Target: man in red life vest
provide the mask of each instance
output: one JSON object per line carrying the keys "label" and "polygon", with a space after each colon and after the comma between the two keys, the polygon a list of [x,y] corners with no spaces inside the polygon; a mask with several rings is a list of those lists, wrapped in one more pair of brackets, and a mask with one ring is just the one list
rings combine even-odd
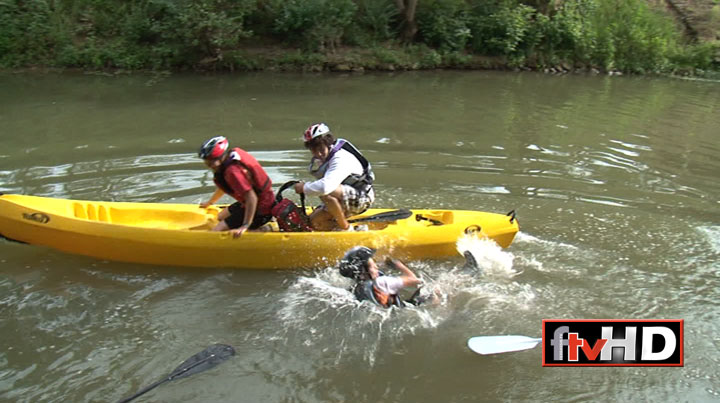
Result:
{"label": "man in red life vest", "polygon": [[200,207],[205,208],[215,203],[226,193],[238,201],[223,210],[218,214],[218,223],[211,231],[230,231],[234,237],[240,237],[245,231],[256,229],[265,224],[272,218],[271,211],[274,201],[270,178],[255,158],[244,150],[237,148],[230,149],[228,141],[225,137],[219,136],[210,139],[201,146],[198,155],[214,173],[214,179],[217,189],[207,202],[201,203]]}

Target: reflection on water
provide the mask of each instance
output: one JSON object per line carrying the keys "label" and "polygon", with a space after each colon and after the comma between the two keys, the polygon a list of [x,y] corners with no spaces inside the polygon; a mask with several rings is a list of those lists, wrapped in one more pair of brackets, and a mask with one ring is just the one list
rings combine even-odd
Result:
{"label": "reflection on water", "polygon": [[[169,77],[54,75],[40,76],[0,75],[0,192],[76,199],[199,203],[213,192],[212,175],[194,154],[206,138],[220,134],[253,153],[266,168],[276,187],[291,179],[308,179],[309,154],[302,146],[301,133],[310,122],[326,121],[337,136],[349,139],[367,155],[377,176],[376,207],[443,208],[518,212],[521,230],[509,250],[481,244],[459,245],[476,251],[483,272],[465,272],[462,258],[410,263],[444,297],[439,305],[387,310],[356,302],[348,291],[349,283],[329,267],[289,272],[219,271],[123,264],[67,255],[42,248],[0,241],[0,343],[0,401],[114,401],[165,375],[186,358],[214,343],[232,344],[239,354],[221,367],[160,387],[146,396],[160,401],[369,401],[588,400],[607,395],[612,400],[710,400],[720,395],[720,353],[717,348],[720,257],[720,146],[717,141],[720,83],[625,77],[550,76],[491,72],[415,72],[389,75],[319,75],[265,74]],[[465,348],[471,336],[513,334],[539,336],[543,318],[685,318],[685,368],[602,369],[592,372],[540,367],[539,349],[483,358]]]}
{"label": "reflection on water", "polygon": [[[63,198],[98,199],[102,200],[148,202],[155,201],[184,200],[189,195],[196,195],[202,188],[212,193],[212,175],[197,158],[194,154],[153,155],[96,161],[80,162],[55,166],[36,166],[15,170],[0,171],[0,190],[4,193],[14,193]],[[280,184],[293,178],[284,168],[268,166],[273,162],[306,162],[300,158],[300,151],[284,151],[280,152],[260,152],[254,153],[267,167],[268,174]],[[283,154],[290,158],[283,159]]]}

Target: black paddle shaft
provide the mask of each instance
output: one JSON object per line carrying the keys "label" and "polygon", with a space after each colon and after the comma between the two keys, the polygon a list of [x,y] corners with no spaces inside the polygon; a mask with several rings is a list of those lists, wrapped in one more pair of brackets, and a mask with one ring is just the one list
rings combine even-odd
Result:
{"label": "black paddle shaft", "polygon": [[405,209],[399,209],[380,213],[376,214],[370,216],[353,219],[348,220],[349,223],[370,222],[388,222],[400,220],[409,218],[413,214],[411,210]]}
{"label": "black paddle shaft", "polygon": [[126,403],[138,397],[160,385],[166,382],[190,376],[197,373],[207,370],[216,366],[235,354],[235,350],[232,346],[221,344],[215,344],[189,358],[181,364],[166,377],[144,388],[132,396],[119,401],[119,403]]}

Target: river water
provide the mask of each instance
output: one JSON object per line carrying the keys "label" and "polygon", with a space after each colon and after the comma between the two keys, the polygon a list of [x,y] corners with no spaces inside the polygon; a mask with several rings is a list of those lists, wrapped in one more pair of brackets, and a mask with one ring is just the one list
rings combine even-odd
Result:
{"label": "river water", "polygon": [[[310,122],[325,121],[337,135],[355,143],[371,161],[377,176],[375,207],[474,209],[501,213],[516,209],[522,230],[508,250],[487,243],[468,240],[481,259],[482,273],[464,273],[461,258],[409,263],[445,297],[440,305],[388,311],[352,301],[347,282],[327,266],[289,271],[215,270],[149,266],[102,261],[0,240],[0,400],[25,402],[116,401],[163,377],[189,356],[216,342],[234,345],[236,356],[214,369],[162,385],[142,397],[141,401],[266,402],[407,401],[430,402],[497,401],[717,401],[720,397],[720,142],[720,83],[653,78],[453,71],[355,75],[247,74],[228,75],[116,76],[70,74],[0,74],[0,192],[80,199],[200,203],[213,192],[211,176],[194,154],[204,139],[221,134],[256,155],[277,184],[295,178],[307,179],[308,152],[302,148],[301,133]],[[469,336],[514,334],[540,337],[542,319],[685,319],[684,368],[542,368],[540,348],[491,356],[478,356],[465,346]]]}

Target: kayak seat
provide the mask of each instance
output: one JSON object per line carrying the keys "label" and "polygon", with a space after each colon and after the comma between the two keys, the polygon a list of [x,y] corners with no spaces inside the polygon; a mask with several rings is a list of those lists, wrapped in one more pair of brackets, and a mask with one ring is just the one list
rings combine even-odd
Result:
{"label": "kayak seat", "polygon": [[75,217],[77,218],[110,223],[112,222],[110,215],[109,209],[102,205],[97,205],[89,202],[86,206],[81,203],[77,202],[73,204],[73,209]]}
{"label": "kayak seat", "polygon": [[77,202],[73,204],[73,213],[76,218],[93,221],[147,228],[178,229],[186,229],[190,227],[208,226],[212,224],[204,212],[197,212],[164,210],[140,208],[124,208],[113,207],[109,208],[102,204]]}
{"label": "kayak seat", "polygon": [[209,221],[205,213],[198,208],[198,212],[168,210],[164,210],[137,208],[112,208],[111,210],[113,221],[116,224],[147,228],[172,229],[188,229],[192,227],[212,225]]}

